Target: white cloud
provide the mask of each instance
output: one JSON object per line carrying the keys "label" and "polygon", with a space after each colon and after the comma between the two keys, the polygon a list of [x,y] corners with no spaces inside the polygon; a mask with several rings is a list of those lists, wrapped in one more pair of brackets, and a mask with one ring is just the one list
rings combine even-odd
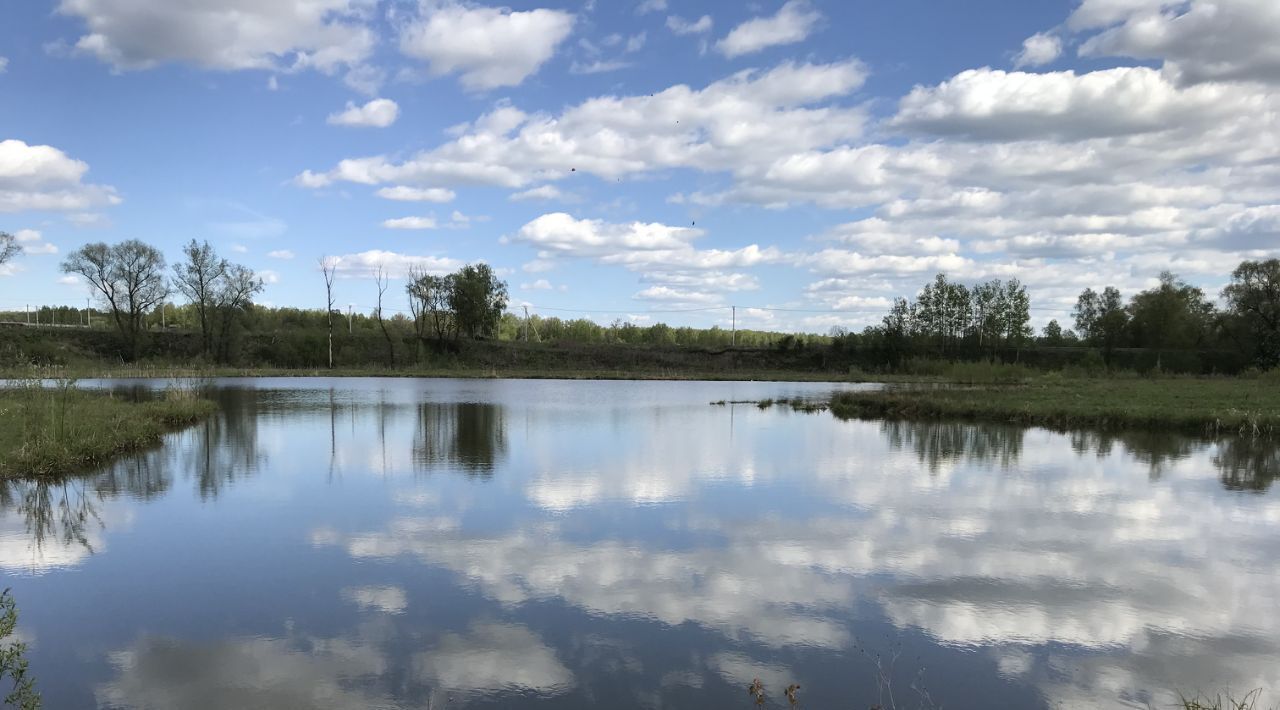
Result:
{"label": "white cloud", "polygon": [[435,275],[442,275],[455,271],[465,265],[461,261],[446,257],[411,255],[375,249],[358,253],[329,257],[329,262],[335,265],[336,274],[344,278],[367,278],[373,276],[377,271],[381,267],[390,278],[404,278],[412,268],[418,268]]}
{"label": "white cloud", "polygon": [[438,76],[459,72],[462,85],[469,90],[482,90],[519,85],[552,57],[558,45],[567,38],[574,24],[574,16],[568,12],[546,9],[525,11],[422,0],[418,17],[400,30],[400,49],[406,55],[427,61],[432,73]]}
{"label": "white cloud", "polygon": [[555,267],[555,262],[549,259],[535,259],[522,265],[522,270],[528,273],[541,273],[553,270]]}
{"label": "white cloud", "polygon": [[88,30],[73,45],[78,52],[92,55],[120,70],[146,69],[167,62],[183,62],[218,70],[263,69],[285,71],[313,67],[326,72],[359,62],[371,53],[377,36],[364,22],[374,7],[372,0],[274,0],[270,2],[245,2],[241,0],[209,0],[197,3],[185,2],[153,3],[137,0],[61,0],[57,12],[83,20]]}
{"label": "white cloud", "polygon": [[1185,84],[1229,80],[1248,80],[1280,84],[1280,3],[1267,0],[1105,0],[1101,2],[1084,2],[1071,17],[1070,26],[1080,29],[1105,28],[1080,46],[1082,56],[1118,56],[1165,61],[1167,70]]}
{"label": "white cloud", "polygon": [[668,6],[668,0],[642,0],[636,7],[636,14],[644,14],[654,12],[662,12],[666,10]]}
{"label": "white cloud", "polygon": [[757,17],[740,24],[725,37],[716,43],[716,47],[721,53],[730,58],[760,51],[769,47],[797,43],[807,38],[822,19],[822,15],[806,0],[788,0],[775,15],[768,17]]}
{"label": "white cloud", "polygon": [[385,199],[401,201],[414,201],[438,203],[448,203],[455,199],[456,195],[454,191],[443,188],[416,188],[405,186],[394,186],[379,189],[376,194]]}
{"label": "white cloud", "polygon": [[392,125],[399,116],[399,106],[391,99],[377,98],[359,106],[349,101],[344,111],[329,115],[327,120],[328,124],[354,127],[373,127],[382,128]]}
{"label": "white cloud", "polygon": [[631,62],[619,60],[599,60],[586,63],[575,61],[570,65],[570,73],[580,75],[587,75],[612,72],[627,68],[633,66]]}
{"label": "white cloud", "polygon": [[367,64],[360,64],[349,69],[343,76],[344,85],[362,94],[370,96],[376,95],[386,79],[386,72],[382,68]]}
{"label": "white cloud", "polygon": [[5,56],[0,56],[0,74],[4,73],[7,69],[9,62],[8,58],[4,57]]}
{"label": "white cloud", "polygon": [[1062,43],[1060,38],[1054,35],[1045,33],[1038,33],[1024,40],[1022,49],[1014,59],[1014,66],[1020,68],[1025,66],[1034,67],[1048,64],[1056,60],[1062,54]]}
{"label": "white cloud", "polygon": [[691,21],[679,16],[672,15],[666,18],[666,25],[674,34],[681,35],[699,34],[709,32],[713,26],[713,21],[711,15],[704,15],[695,21]]}
{"label": "white cloud", "polygon": [[638,300],[655,301],[671,304],[694,305],[708,305],[722,302],[723,298],[715,294],[698,291],[677,289],[660,285],[647,288],[634,294],[633,298]]}
{"label": "white cloud", "polygon": [[246,246],[239,244],[234,244],[230,245],[230,250],[236,253],[243,254],[248,252],[248,248]]}
{"label": "white cloud", "polygon": [[697,91],[681,84],[651,95],[592,98],[557,115],[529,114],[505,104],[458,130],[460,135],[451,142],[396,164],[384,156],[346,159],[326,173],[305,171],[294,179],[299,186],[324,187],[337,180],[368,184],[411,182],[427,184],[482,184],[516,188],[587,172],[609,179],[680,166],[707,171],[730,170],[747,175],[763,173],[772,161],[804,151],[851,140],[860,134],[864,115],[862,109],[815,106],[849,94],[864,83],[867,71],[860,62],[853,60],[823,65],[783,63],[766,72],[746,70]]}
{"label": "white cloud", "polygon": [[284,260],[290,260],[295,258],[295,254],[292,250],[283,249],[281,250],[275,250],[268,252],[267,256],[270,258]]}
{"label": "white cloud", "polygon": [[1078,75],[1073,71],[1042,73],[1007,72],[988,68],[965,71],[935,87],[915,87],[902,101],[891,125],[911,130],[982,139],[1058,138],[1068,140],[1158,132],[1191,126],[1208,128],[1210,123],[1240,111],[1251,98],[1221,85],[1204,85],[1180,89],[1158,70],[1142,67],[1123,67]]}
{"label": "white cloud", "polygon": [[521,284],[521,290],[551,290],[555,287],[546,279],[538,279],[531,283],[525,283]]}
{"label": "white cloud", "polygon": [[733,291],[756,290],[760,288],[759,280],[755,276],[742,273],[711,271],[648,271],[641,276],[641,281],[679,288],[718,291]]}
{"label": "white cloud", "polygon": [[41,231],[30,229],[20,229],[13,233],[14,237],[25,255],[53,255],[59,252],[57,246],[44,241]]}
{"label": "white cloud", "polygon": [[264,269],[255,272],[256,276],[262,280],[264,284],[271,285],[278,284],[281,279],[280,274],[274,270]]}
{"label": "white cloud", "polygon": [[382,227],[390,229],[421,230],[435,229],[439,226],[434,216],[407,216],[407,217],[387,219],[382,222]]}
{"label": "white cloud", "polygon": [[750,267],[784,260],[784,254],[774,247],[762,248],[754,244],[734,250],[708,249],[695,249],[692,242],[704,233],[700,230],[654,223],[609,224],[600,220],[577,219],[565,213],[548,213],[524,225],[510,241],[529,245],[538,249],[540,259],[550,259],[559,256],[571,258],[590,258],[604,264],[620,265],[635,271],[703,271]]}
{"label": "white cloud", "polygon": [[105,227],[110,226],[111,221],[104,213],[82,212],[67,215],[66,220],[78,228]]}
{"label": "white cloud", "polygon": [[61,210],[73,211],[99,206],[120,204],[120,199],[113,187],[83,183],[82,178],[89,168],[86,163],[71,158],[56,148],[46,145],[29,145],[19,139],[0,140],[0,212]]}
{"label": "white cloud", "polygon": [[576,196],[565,192],[553,185],[548,184],[511,194],[509,199],[513,201],[559,201],[566,202],[575,200]]}

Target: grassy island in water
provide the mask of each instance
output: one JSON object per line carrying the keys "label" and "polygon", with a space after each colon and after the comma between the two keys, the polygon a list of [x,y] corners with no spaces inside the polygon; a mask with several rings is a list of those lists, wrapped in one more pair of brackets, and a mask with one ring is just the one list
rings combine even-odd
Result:
{"label": "grassy island in water", "polygon": [[50,476],[76,473],[108,462],[117,457],[156,445],[166,433],[200,421],[213,413],[217,405],[190,389],[170,389],[154,400],[134,401],[102,391],[80,389],[65,381],[55,386],[41,386],[37,383],[0,387],[0,477]]}

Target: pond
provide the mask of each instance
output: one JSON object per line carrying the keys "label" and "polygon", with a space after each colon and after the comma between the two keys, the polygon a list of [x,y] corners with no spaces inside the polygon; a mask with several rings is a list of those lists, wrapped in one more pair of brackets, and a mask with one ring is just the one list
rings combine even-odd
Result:
{"label": "pond", "polygon": [[472,707],[751,708],[747,686],[759,678],[770,707],[787,707],[786,687],[797,682],[802,708],[865,708],[875,703],[947,708],[1160,707],[1180,691],[1265,688],[1280,701],[1280,495],[1271,483],[1280,465],[1276,449],[1247,439],[1205,442],[1157,433],[1113,436],[967,424],[840,421],[828,413],[710,402],[799,397],[825,399],[838,385],[783,383],[607,382],[301,378],[217,380],[221,412],[209,422],[170,436],[163,447],[70,483],[0,483],[0,586],[13,587],[31,664],[48,708],[417,708]]}

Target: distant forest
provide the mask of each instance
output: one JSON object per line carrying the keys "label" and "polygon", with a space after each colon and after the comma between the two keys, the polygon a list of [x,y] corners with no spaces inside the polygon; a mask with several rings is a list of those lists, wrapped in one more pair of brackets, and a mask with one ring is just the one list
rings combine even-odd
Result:
{"label": "distant forest", "polygon": [[[1244,261],[1234,270],[1219,307],[1201,290],[1166,271],[1156,285],[1125,300],[1114,286],[1080,292],[1070,323],[1049,322],[1039,334],[1029,327],[1032,305],[1025,286],[1015,279],[966,285],[939,274],[912,298],[897,298],[880,323],[855,333],[837,326],[825,334],[785,334],[765,331],[642,325],[619,319],[610,323],[509,313],[507,287],[485,263],[469,265],[450,275],[411,271],[403,288],[411,312],[386,315],[390,279],[380,270],[369,275],[371,297],[376,290],[377,305],[363,313],[344,312],[333,301],[336,261],[320,260],[326,309],[269,308],[255,303],[264,283],[252,270],[219,256],[208,243],[190,242],[172,267],[159,250],[136,239],[116,244],[92,243],[69,255],[61,269],[85,280],[99,301],[95,310],[42,307],[33,312],[0,312],[0,321],[88,327],[112,334],[115,354],[124,360],[164,357],[196,358],[209,363],[295,367],[377,365],[406,366],[464,350],[465,343],[485,341],[528,341],[532,343],[716,349],[732,348],[822,352],[823,367],[851,365],[887,372],[900,371],[921,360],[992,360],[1025,362],[1032,365],[1231,373],[1250,367],[1267,370],[1280,364],[1280,260]],[[23,351],[0,342],[0,356],[11,365],[30,355],[32,338]],[[0,257],[11,258],[15,250],[0,248]],[[0,233],[0,247],[14,241]]]}

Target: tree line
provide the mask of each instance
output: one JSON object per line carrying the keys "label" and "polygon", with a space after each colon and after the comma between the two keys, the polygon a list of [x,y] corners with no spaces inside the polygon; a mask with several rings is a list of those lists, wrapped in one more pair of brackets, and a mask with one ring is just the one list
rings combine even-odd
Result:
{"label": "tree line", "polygon": [[1072,312],[1074,330],[1065,328],[1055,319],[1048,322],[1037,339],[1029,325],[1031,305],[1024,286],[1015,279],[1005,282],[994,280],[967,288],[939,274],[912,299],[898,298],[880,324],[866,328],[860,335],[843,335],[840,346],[880,350],[891,367],[911,357],[941,357],[951,359],[993,358],[999,353],[1017,358],[1021,349],[1033,344],[1045,347],[1089,347],[1098,353],[1106,366],[1114,366],[1120,349],[1140,349],[1156,352],[1155,365],[1159,367],[1163,353],[1209,351],[1232,352],[1262,370],[1280,366],[1280,260],[1243,261],[1232,273],[1231,281],[1221,292],[1221,309],[1201,290],[1168,271],[1161,273],[1157,285],[1133,295],[1127,302],[1115,286],[1081,291]]}
{"label": "tree line", "polygon": [[[940,273],[910,298],[897,298],[879,323],[853,334],[838,326],[827,335],[788,336],[762,331],[675,327],[662,323],[644,326],[618,319],[607,326],[585,318],[524,317],[508,312],[508,287],[486,263],[471,264],[447,275],[411,269],[404,286],[410,313],[383,314],[390,278],[380,269],[369,276],[378,304],[369,314],[347,314],[345,324],[350,336],[360,332],[383,339],[387,365],[410,360],[405,343],[416,343],[420,351],[456,351],[459,341],[485,339],[665,346],[724,347],[735,341],[739,346],[859,352],[860,361],[875,361],[892,370],[910,358],[959,359],[1019,359],[1032,348],[1089,349],[1107,366],[1127,366],[1117,354],[1134,348],[1152,351],[1158,366],[1167,353],[1229,352],[1262,369],[1280,366],[1280,260],[1242,261],[1221,293],[1221,308],[1201,290],[1171,273],[1162,273],[1157,284],[1126,299],[1114,285],[1081,291],[1067,325],[1051,320],[1037,336],[1030,327],[1032,305],[1025,285],[1016,279],[965,285]],[[334,304],[333,289],[339,262],[322,258],[326,303],[323,309],[263,308],[253,303],[264,287],[261,278],[247,267],[220,257],[209,244],[191,241],[183,247],[181,261],[170,269],[159,249],[133,239],[116,244],[92,243],[67,256],[61,270],[84,277],[124,342],[126,357],[137,358],[143,339],[171,295],[180,295],[187,303],[167,308],[174,324],[198,333],[202,355],[225,363],[241,359],[236,340],[249,332],[284,346],[287,332],[299,332],[298,344],[319,331],[328,342],[326,362],[333,363],[334,332],[345,316]],[[0,264],[20,251],[13,237],[0,236]]]}

